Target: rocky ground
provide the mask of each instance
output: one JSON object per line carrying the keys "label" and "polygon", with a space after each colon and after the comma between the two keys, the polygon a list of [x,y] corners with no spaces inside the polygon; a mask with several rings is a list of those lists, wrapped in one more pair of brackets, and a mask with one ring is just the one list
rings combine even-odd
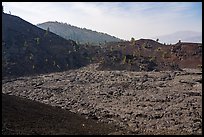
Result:
{"label": "rocky ground", "polygon": [[[90,64],[92,65],[75,70],[28,77],[22,77],[11,80],[2,80],[2,92],[6,94],[18,96],[41,102],[47,104],[60,107],[85,116],[105,123],[110,123],[118,125],[121,129],[128,130],[128,134],[140,134],[144,135],[149,134],[180,134],[202,134],[202,71],[197,69],[185,69],[180,71],[141,72],[121,71],[97,71],[98,64]],[[119,132],[112,134],[120,134]]]}

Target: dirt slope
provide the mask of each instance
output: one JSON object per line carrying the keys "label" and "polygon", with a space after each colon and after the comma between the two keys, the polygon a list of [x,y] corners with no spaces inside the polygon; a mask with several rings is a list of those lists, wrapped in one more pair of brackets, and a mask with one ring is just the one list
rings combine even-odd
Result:
{"label": "dirt slope", "polygon": [[118,132],[118,129],[114,126],[110,124],[105,124],[91,119],[87,119],[83,116],[67,111],[69,110],[64,110],[57,107],[54,107],[37,102],[22,98],[19,97],[2,94],[2,134],[5,135],[100,135],[109,134],[114,132]]}
{"label": "dirt slope", "polygon": [[32,75],[52,72],[63,71],[71,69],[78,68],[85,65],[89,63],[89,60],[82,54],[87,51],[81,48],[75,42],[71,40],[67,40],[51,32],[43,30],[20,18],[16,16],[11,15],[2,13],[2,73],[3,77],[16,76],[16,77],[28,75]]}

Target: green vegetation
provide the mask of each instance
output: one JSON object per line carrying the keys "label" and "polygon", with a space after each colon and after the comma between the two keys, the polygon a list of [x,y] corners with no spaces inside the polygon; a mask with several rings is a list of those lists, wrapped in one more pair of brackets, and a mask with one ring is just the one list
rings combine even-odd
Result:
{"label": "green vegetation", "polygon": [[27,41],[25,39],[24,46],[24,47],[28,47]]}
{"label": "green vegetation", "polygon": [[138,54],[138,52],[136,51],[135,52],[134,50],[133,55],[135,58]]}
{"label": "green vegetation", "polygon": [[80,47],[78,44],[74,46],[76,51],[77,51],[81,48]]}
{"label": "green vegetation", "polygon": [[33,54],[31,52],[30,55],[29,59],[32,60],[33,58]]}
{"label": "green vegetation", "polygon": [[88,60],[91,61],[91,58],[87,56],[88,57],[84,57]]}
{"label": "green vegetation", "polygon": [[197,65],[197,68],[202,69],[202,64],[198,64],[200,65]]}
{"label": "green vegetation", "polygon": [[202,47],[202,44],[198,44],[197,43],[198,47]]}
{"label": "green vegetation", "polygon": [[114,55],[112,58],[113,61],[116,61],[117,59],[116,55],[115,57]]}
{"label": "green vegetation", "polygon": [[103,56],[99,62],[101,64],[105,63],[105,60]]}
{"label": "green vegetation", "polygon": [[156,57],[154,56],[149,56],[149,61],[151,61],[151,62],[156,60]]}
{"label": "green vegetation", "polygon": [[158,47],[156,50],[157,52],[160,51],[161,51],[161,47]]}
{"label": "green vegetation", "polygon": [[35,38],[37,46],[38,45],[39,45],[40,42],[40,38]]}
{"label": "green vegetation", "polygon": [[145,66],[143,64],[139,66],[140,70],[144,70],[145,68]]}
{"label": "green vegetation", "polygon": [[56,66],[60,69],[59,65]]}
{"label": "green vegetation", "polygon": [[113,51],[113,47],[111,45],[110,50],[111,51]]}
{"label": "green vegetation", "polygon": [[129,58],[128,63],[130,66],[132,63],[132,62]]}
{"label": "green vegetation", "polygon": [[165,58],[169,58],[170,57],[168,53],[167,52],[163,52],[162,57]]}
{"label": "green vegetation", "polygon": [[47,36],[50,31],[50,30],[48,26],[44,36]]}
{"label": "green vegetation", "polygon": [[132,37],[130,43],[131,41],[131,45],[134,46],[136,43],[135,39]]}
{"label": "green vegetation", "polygon": [[75,41],[76,41],[81,44],[96,45],[104,44],[107,42],[117,42],[121,41],[120,39],[113,36],[109,35],[105,33],[102,33],[90,30],[84,28],[80,28],[73,26],[69,24],[57,22],[45,22],[47,23],[37,24],[38,28],[39,27],[45,30],[46,30],[45,35],[45,36],[47,35],[49,31],[54,33],[68,40],[71,39]]}
{"label": "green vegetation", "polygon": [[126,56],[124,56],[122,62],[122,64],[125,64],[126,62]]}
{"label": "green vegetation", "polygon": [[142,44],[142,48],[145,49],[146,49],[147,43],[145,42]]}
{"label": "green vegetation", "polygon": [[145,49],[149,49],[153,47],[147,42],[145,42],[144,44],[143,42],[142,48]]}

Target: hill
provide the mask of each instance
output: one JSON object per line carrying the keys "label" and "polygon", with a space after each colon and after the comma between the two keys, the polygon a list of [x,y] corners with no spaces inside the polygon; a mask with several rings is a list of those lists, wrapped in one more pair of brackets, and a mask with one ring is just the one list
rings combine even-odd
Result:
{"label": "hill", "polygon": [[85,57],[89,54],[84,55],[86,48],[81,47],[71,40],[67,40],[51,32],[43,30],[16,16],[11,15],[2,13],[2,71],[3,77],[17,76],[21,76],[35,74],[46,73],[58,71],[62,71],[70,69],[78,68],[87,64],[90,61]]}
{"label": "hill", "polygon": [[180,70],[184,68],[198,68],[202,67],[202,44],[198,43],[189,43],[179,42],[175,44],[171,45],[162,44],[153,40],[149,39],[141,39],[130,42],[131,41],[121,42],[109,43],[104,47],[106,51],[103,56],[99,69],[104,70],[120,70],[143,71],[153,71],[174,70]]}
{"label": "hill", "polygon": [[93,46],[90,44],[78,44],[72,40],[67,40],[53,33],[48,30],[44,30],[29,23],[18,17],[2,13],[2,18],[2,70],[3,77],[20,76],[31,75],[61,71],[79,68],[92,63],[100,63],[98,70],[119,70],[142,71],[152,71],[175,70],[180,70],[183,68],[198,68],[202,67],[202,43],[189,43],[181,42],[171,45],[162,44],[156,41],[149,39],[142,39],[131,41],[109,42],[102,46]]}
{"label": "hill", "polygon": [[164,43],[170,43],[174,44],[178,42],[180,39],[183,42],[189,42],[202,43],[202,32],[188,31],[180,31],[170,34],[159,36],[158,36],[154,38],[159,38],[160,41]]}
{"label": "hill", "polygon": [[117,42],[122,40],[113,36],[111,36],[107,34],[90,30],[85,28],[81,28],[74,26],[71,25],[66,23],[52,22],[44,22],[46,23],[37,24],[37,26],[45,30],[50,29],[50,31],[68,40],[70,39],[78,42],[79,43],[83,44],[90,43],[88,44],[98,45],[103,44],[107,42]]}

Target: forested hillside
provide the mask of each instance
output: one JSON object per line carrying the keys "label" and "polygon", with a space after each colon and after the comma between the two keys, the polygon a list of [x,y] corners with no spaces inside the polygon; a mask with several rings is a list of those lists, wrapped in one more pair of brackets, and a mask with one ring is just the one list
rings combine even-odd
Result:
{"label": "forested hillside", "polygon": [[107,34],[90,30],[85,28],[79,28],[66,23],[52,22],[44,22],[46,23],[37,24],[37,26],[45,30],[49,29],[52,32],[68,40],[70,39],[76,41],[77,43],[84,44],[101,45],[106,43],[107,42],[118,42],[122,40],[113,36],[111,36]]}

